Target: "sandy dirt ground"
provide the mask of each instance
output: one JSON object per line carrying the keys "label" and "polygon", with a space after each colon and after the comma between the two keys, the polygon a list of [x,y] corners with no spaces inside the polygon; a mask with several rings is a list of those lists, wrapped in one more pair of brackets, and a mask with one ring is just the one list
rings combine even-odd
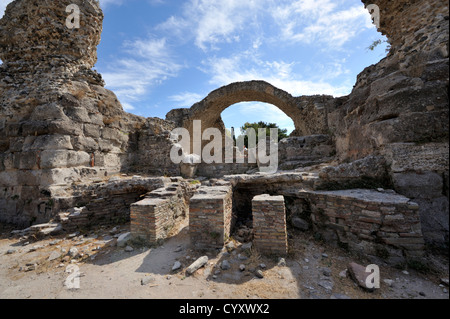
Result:
{"label": "sandy dirt ground", "polygon": [[[233,248],[210,252],[193,251],[190,247],[188,227],[185,221],[179,225],[173,236],[157,247],[136,247],[120,248],[116,246],[117,236],[128,231],[128,226],[103,227],[83,233],[66,234],[42,239],[11,237],[11,228],[1,225],[0,254],[0,299],[75,299],[79,298],[98,299],[254,299],[449,299],[448,287],[440,278],[448,278],[448,257],[434,258],[434,269],[420,272],[412,269],[397,269],[380,264],[381,287],[373,292],[368,292],[357,286],[345,271],[349,262],[356,262],[368,266],[368,261],[357,259],[341,249],[328,246],[314,240],[312,234],[289,229],[289,254],[282,263],[277,256],[263,257],[254,249],[243,249],[236,241]],[[187,277],[185,269],[200,256],[208,256],[209,262],[192,275]],[[230,268],[226,270],[220,269],[224,260],[228,261]],[[171,270],[177,261],[181,264],[180,270]],[[264,278],[258,278],[254,273],[260,269]]]}

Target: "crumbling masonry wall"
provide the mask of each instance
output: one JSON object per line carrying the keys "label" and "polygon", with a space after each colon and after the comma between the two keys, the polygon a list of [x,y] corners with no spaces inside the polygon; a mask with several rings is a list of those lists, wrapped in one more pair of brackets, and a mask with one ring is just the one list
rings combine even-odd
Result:
{"label": "crumbling masonry wall", "polygon": [[419,205],[405,197],[391,192],[381,192],[370,190],[345,190],[339,191],[310,192],[307,196],[311,206],[311,217],[315,232],[328,242],[336,244],[370,258],[379,258],[391,264],[401,264],[408,260],[423,256],[424,252],[424,241],[421,230],[419,212]]}
{"label": "crumbling masonry wall", "polygon": [[232,225],[232,190],[231,186],[212,186],[210,187],[200,187],[197,193],[190,199],[189,208],[189,229],[191,244],[195,247],[201,249],[222,248],[230,236],[230,232]]}
{"label": "crumbling masonry wall", "polygon": [[130,218],[130,228],[132,239],[138,242],[149,244],[157,244],[159,240],[166,239],[179,218],[185,218],[188,214],[189,208],[188,204],[189,200],[189,186],[183,182],[176,182],[148,193],[145,198],[131,205]]}
{"label": "crumbling masonry wall", "polygon": [[286,214],[284,200],[284,196],[271,196],[266,194],[264,195],[255,196],[252,201],[253,226],[254,238],[253,242],[258,251],[265,254],[271,254],[281,256],[287,255],[288,249],[286,225]]}
{"label": "crumbling masonry wall", "polygon": [[[0,21],[0,57],[3,63],[0,68],[0,221],[26,226],[36,222],[44,222],[56,217],[58,212],[52,204],[58,201],[59,194],[72,185],[87,184],[93,180],[108,178],[114,174],[129,171],[136,162],[149,164],[152,168],[168,164],[151,156],[161,151],[140,143],[146,131],[138,132],[146,125],[151,125],[157,135],[163,133],[167,126],[160,122],[148,120],[125,112],[114,93],[105,88],[101,75],[91,69],[97,60],[96,48],[100,41],[103,15],[97,1],[65,0],[52,1],[32,0],[17,0],[8,5],[4,16]],[[67,16],[65,9],[70,4],[79,5],[82,16],[80,29],[69,30],[65,24]],[[153,149],[153,153],[141,153],[143,157],[135,158],[140,145],[144,149]],[[170,144],[170,138],[161,138],[166,150]]]}
{"label": "crumbling masonry wall", "polygon": [[[71,191],[79,185],[86,188],[95,181],[109,178],[112,174],[134,172],[169,175],[179,175],[178,168],[166,157],[174,142],[169,130],[177,126],[190,127],[192,119],[203,119],[205,126],[223,127],[219,114],[232,103],[257,100],[274,104],[293,118],[296,128],[295,135],[329,135],[340,165],[328,172],[328,176],[338,175],[341,168],[351,167],[351,162],[373,156],[383,158],[387,165],[386,171],[395,190],[419,203],[419,214],[426,242],[448,248],[448,165],[448,89],[449,83],[448,4],[440,0],[362,0],[366,4],[377,4],[381,10],[380,31],[388,37],[392,49],[386,58],[361,72],[352,91],[348,96],[335,98],[329,96],[293,97],[265,82],[259,81],[231,84],[214,92],[188,110],[174,110],[165,119],[146,119],[126,113],[114,93],[105,89],[101,75],[91,69],[96,61],[96,47],[100,40],[103,16],[97,0],[17,0],[9,4],[0,24],[0,59],[4,62],[0,67],[0,220],[26,226],[36,222],[44,222],[56,217],[58,204],[74,202],[75,194]],[[66,6],[73,3],[79,6],[83,16],[81,29],[72,31],[65,26]],[[217,205],[227,219],[230,202],[225,207]],[[220,244],[227,235],[226,229],[215,244]],[[227,225],[222,218],[217,224]],[[411,213],[398,209],[406,216]]]}

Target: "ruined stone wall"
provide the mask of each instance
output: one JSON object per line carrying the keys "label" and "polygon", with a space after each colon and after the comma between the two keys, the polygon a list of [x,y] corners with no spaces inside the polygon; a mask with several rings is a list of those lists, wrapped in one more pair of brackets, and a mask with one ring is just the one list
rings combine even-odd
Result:
{"label": "ruined stone wall", "polygon": [[[0,184],[2,190],[0,197],[0,220],[25,225],[33,221],[49,218],[47,208],[42,209],[42,203],[52,203],[58,187],[85,182],[92,178],[101,178],[125,170],[130,164],[128,150],[135,148],[136,137],[135,133],[143,124],[143,119],[124,112],[120,103],[114,93],[104,88],[104,83],[100,75],[91,69],[96,61],[96,47],[99,43],[102,26],[103,14],[96,1],[66,0],[51,1],[17,0],[8,5],[5,15],[0,21],[0,57],[4,63],[0,66]],[[78,5],[81,12],[81,28],[69,29],[65,24],[68,15],[65,10],[70,3]]]}
{"label": "ruined stone wall", "polygon": [[129,150],[130,165],[130,171],[131,171],[141,174],[147,174],[157,176],[180,176],[180,165],[172,163],[170,156],[171,149],[176,141],[171,134],[171,132],[175,127],[174,123],[157,118],[148,118],[136,134],[137,137],[136,148]]}
{"label": "ruined stone wall", "polygon": [[419,205],[405,197],[394,193],[388,193],[366,190],[349,190],[347,191],[312,192],[306,196],[311,206],[311,215],[314,231],[329,243],[337,245],[373,259],[381,259],[390,264],[399,265],[424,255],[424,240],[422,234],[419,213]]}
{"label": "ruined stone wall", "polygon": [[103,225],[130,222],[130,205],[139,200],[143,195],[167,184],[170,180],[160,177],[151,178],[138,176],[128,177],[118,177],[116,176],[105,182],[98,181],[94,183],[84,184],[74,186],[65,190],[60,189],[58,193],[52,199],[53,206],[46,205],[45,208],[49,210],[47,218],[35,221],[38,223],[44,222],[53,217],[53,221],[61,223],[63,229],[67,231],[73,231]]}
{"label": "ruined stone wall", "polygon": [[222,248],[229,237],[232,225],[232,191],[231,186],[214,186],[210,187],[200,187],[197,193],[190,199],[189,208],[189,229],[191,244],[196,248],[203,249]]}
{"label": "ruined stone wall", "polygon": [[[166,116],[166,120],[174,122],[179,127],[187,128],[192,134],[192,122],[195,120],[202,120],[202,129],[214,127],[224,131],[223,123],[220,116],[223,111],[230,106],[237,103],[251,101],[268,103],[276,106],[294,121],[295,131],[290,135],[295,136],[299,136],[329,133],[327,117],[328,113],[336,107],[336,102],[332,96],[320,95],[293,97],[288,93],[275,87],[269,83],[262,81],[249,81],[245,82],[236,82],[222,87],[213,91],[204,99],[195,104],[189,109],[175,109],[170,111]],[[257,116],[254,121],[258,121]]]}
{"label": "ruined stone wall", "polygon": [[449,149],[448,144],[438,143],[414,144],[416,143],[394,143],[384,148],[383,153],[390,167],[393,186],[397,192],[413,200],[419,204],[419,210],[423,233],[427,243],[448,251],[449,237]]}
{"label": "ruined stone wall", "polygon": [[288,251],[286,224],[286,214],[284,200],[284,196],[271,196],[266,194],[264,195],[255,196],[252,201],[253,229],[254,238],[253,242],[258,251],[265,254],[271,254],[279,256],[283,256],[287,255]]}
{"label": "ruined stone wall", "polygon": [[201,163],[198,167],[196,175],[199,176],[211,178],[216,178],[228,175],[240,174],[244,174],[250,171],[257,170],[258,168],[257,164],[241,163],[236,163],[212,164]]}
{"label": "ruined stone wall", "polygon": [[[364,0],[366,4],[376,3],[381,9],[380,31],[388,37],[392,48],[389,55],[378,64],[368,67],[360,74],[351,95],[334,99],[328,96],[294,97],[262,81],[235,83],[212,92],[209,96],[189,110],[174,110],[168,114],[167,120],[141,118],[124,112],[114,93],[105,89],[101,76],[92,69],[96,61],[96,47],[100,40],[103,14],[95,0],[17,0],[8,5],[5,15],[0,21],[0,100],[0,220],[24,225],[53,218],[57,207],[62,207],[64,193],[78,184],[86,188],[92,180],[105,178],[115,173],[130,171],[162,175],[179,175],[179,168],[170,161],[169,152],[175,141],[169,132],[175,127],[190,127],[192,119],[202,119],[204,127],[224,127],[219,115],[226,107],[241,101],[260,101],[275,104],[293,119],[296,129],[295,135],[329,135],[340,161],[362,160],[379,155],[386,163],[386,167],[371,170],[376,181],[379,172],[386,172],[395,190],[420,204],[419,213],[426,241],[448,247],[448,77],[448,4],[440,0],[414,0],[410,1]],[[344,180],[352,179],[351,173],[365,174],[357,163],[344,163],[321,174],[337,185]],[[66,27],[66,6],[73,3],[81,8],[81,28],[71,30]],[[265,188],[275,191],[282,185],[293,181],[285,176]],[[287,152],[288,157],[296,154]]]}
{"label": "ruined stone wall", "polygon": [[192,190],[196,187],[183,182],[176,182],[155,190],[147,194],[145,198],[132,204],[130,209],[131,235],[133,240],[147,244],[157,244],[160,240],[165,239],[169,236],[170,232],[178,220],[187,217],[189,210],[189,199],[193,194]]}
{"label": "ruined stone wall", "polygon": [[[380,32],[387,36],[391,47],[388,56],[378,63],[367,68],[359,74],[353,90],[350,95],[339,99],[338,107],[330,110],[327,116],[329,129],[335,137],[337,154],[341,160],[354,160],[378,153],[387,158],[390,178],[395,190],[401,194],[412,198],[420,204],[420,214],[427,243],[448,249],[449,220],[448,203],[448,177],[449,101],[448,97],[449,77],[449,10],[447,2],[438,0],[429,1],[419,0],[408,1],[362,0],[366,4],[377,4],[380,9]],[[419,188],[427,189],[420,193],[414,190]]]}
{"label": "ruined stone wall", "polygon": [[376,151],[381,147],[390,143],[409,142],[417,143],[438,142],[448,143],[448,53],[448,4],[440,0],[390,1],[380,0],[376,1],[362,1],[367,4],[377,4],[380,8],[381,25],[379,30],[388,37],[391,47],[389,55],[377,64],[367,68],[359,75],[352,93],[342,101],[342,105],[328,115],[329,126],[336,136],[337,150],[341,158],[355,159],[364,157]]}
{"label": "ruined stone wall", "polygon": [[293,169],[299,167],[305,167],[329,161],[333,158],[336,152],[332,137],[329,135],[308,135],[310,136],[291,137],[282,140],[278,143],[279,157],[279,169]]}

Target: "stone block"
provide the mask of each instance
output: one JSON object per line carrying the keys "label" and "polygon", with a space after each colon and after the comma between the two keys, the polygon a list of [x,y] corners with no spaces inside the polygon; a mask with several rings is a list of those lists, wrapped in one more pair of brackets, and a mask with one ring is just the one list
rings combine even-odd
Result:
{"label": "stone block", "polygon": [[425,198],[429,199],[434,198],[441,197],[443,193],[443,177],[439,174],[429,171],[424,172],[410,172],[394,173],[392,176],[395,189],[397,192],[407,197],[414,199],[421,198]]}
{"label": "stone block", "polygon": [[391,171],[394,173],[398,173],[411,171],[426,172],[424,171],[444,172],[449,170],[449,143],[430,143],[426,144],[404,143],[395,143],[393,144],[386,145],[382,151],[388,162],[391,167]]}
{"label": "stone block", "polygon": [[55,150],[45,150],[40,153],[40,167],[43,169],[62,168],[69,167],[86,166],[90,166],[91,161],[91,157],[88,153],[79,151]]}
{"label": "stone block", "polygon": [[101,126],[93,124],[84,124],[84,132],[85,136],[95,138],[99,138],[101,135],[101,130],[102,130]]}
{"label": "stone block", "polygon": [[70,136],[56,135],[45,135],[36,137],[30,148],[32,150],[72,150],[73,148],[71,141]]}

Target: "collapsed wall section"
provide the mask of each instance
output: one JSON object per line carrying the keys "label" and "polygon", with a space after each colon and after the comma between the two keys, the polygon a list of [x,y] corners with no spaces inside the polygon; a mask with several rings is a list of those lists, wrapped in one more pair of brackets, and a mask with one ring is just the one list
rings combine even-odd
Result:
{"label": "collapsed wall section", "polygon": [[170,232],[177,222],[183,218],[187,217],[189,209],[189,197],[192,196],[188,185],[183,182],[177,182],[155,190],[147,194],[145,198],[131,205],[130,211],[131,227],[131,236],[134,241],[149,244],[156,244],[161,240],[165,239],[169,236]]}
{"label": "collapsed wall section", "polygon": [[233,222],[232,217],[232,190],[231,186],[211,186],[207,187],[200,187],[197,193],[190,199],[189,208],[189,229],[191,244],[196,248],[203,249],[222,248],[230,236],[231,227]]}

